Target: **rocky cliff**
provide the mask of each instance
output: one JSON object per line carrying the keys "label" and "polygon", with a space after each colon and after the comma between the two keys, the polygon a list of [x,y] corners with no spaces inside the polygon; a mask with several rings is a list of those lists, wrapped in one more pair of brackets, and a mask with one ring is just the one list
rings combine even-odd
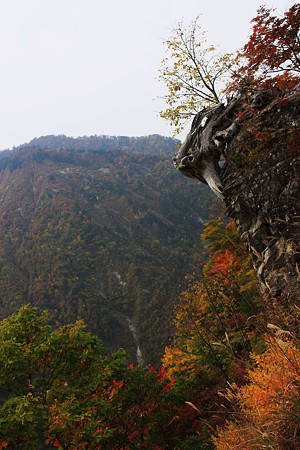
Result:
{"label": "rocky cliff", "polygon": [[298,93],[284,97],[273,97],[268,91],[256,90],[230,100],[226,105],[221,104],[212,109],[202,111],[196,116],[186,140],[179,150],[174,159],[175,166],[184,174],[209,184],[218,196],[223,198],[227,208],[227,214],[236,221],[241,238],[248,245],[263,293],[270,297],[299,298],[299,290],[300,194],[300,184],[299,115],[300,97]]}

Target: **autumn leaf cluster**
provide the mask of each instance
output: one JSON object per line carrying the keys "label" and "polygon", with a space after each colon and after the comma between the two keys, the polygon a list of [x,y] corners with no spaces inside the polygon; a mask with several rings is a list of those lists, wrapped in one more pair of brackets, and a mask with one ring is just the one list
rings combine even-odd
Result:
{"label": "autumn leaf cluster", "polygon": [[164,83],[167,92],[164,98],[166,102],[166,109],[160,112],[160,116],[168,121],[174,128],[174,134],[183,130],[186,122],[203,109],[212,107],[221,102],[225,102],[226,98],[253,91],[258,88],[267,89],[275,95],[282,96],[299,90],[299,82],[300,60],[299,54],[300,46],[299,29],[300,21],[300,3],[295,3],[281,17],[277,15],[275,10],[262,6],[257,10],[257,15],[252,21],[252,33],[246,45],[235,54],[223,53],[214,46],[207,43],[206,34],[202,29],[199,23],[199,16],[187,29],[181,22],[174,28],[172,36],[165,41],[167,49],[167,55],[162,61],[159,79]]}

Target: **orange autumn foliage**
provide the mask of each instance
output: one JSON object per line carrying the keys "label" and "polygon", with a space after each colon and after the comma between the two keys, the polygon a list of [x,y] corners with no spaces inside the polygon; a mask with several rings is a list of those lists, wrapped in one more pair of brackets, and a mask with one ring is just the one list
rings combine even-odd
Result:
{"label": "orange autumn foliage", "polygon": [[168,374],[170,378],[177,375],[184,374],[187,378],[188,374],[196,373],[196,368],[199,363],[197,355],[193,354],[192,353],[179,348],[166,347],[164,356],[163,360],[164,364],[168,367]]}
{"label": "orange autumn foliage", "polygon": [[290,401],[298,389],[300,381],[300,350],[287,341],[276,341],[271,342],[269,349],[264,354],[253,357],[258,367],[249,373],[250,384],[244,387],[241,392],[241,398],[244,405],[245,412],[250,414],[256,412],[261,422],[274,419],[279,410],[288,408]]}
{"label": "orange autumn foliage", "polygon": [[228,423],[224,429],[219,429],[218,436],[214,439],[217,450],[239,449],[248,450],[267,448],[279,450],[284,449],[300,449],[299,431],[300,415],[300,349],[290,341],[278,339],[271,339],[265,352],[261,355],[257,355],[253,357],[256,367],[248,372],[249,383],[239,389],[236,398],[240,406],[240,410],[236,417],[236,421]]}
{"label": "orange autumn foliage", "polygon": [[9,443],[5,441],[1,441],[3,442],[0,442],[0,450],[4,449],[8,447]]}
{"label": "orange autumn foliage", "polygon": [[241,266],[241,262],[240,258],[236,255],[229,249],[225,249],[222,253],[217,253],[212,259],[212,266],[209,271],[209,275],[212,275],[223,279],[224,284],[229,284],[232,278],[237,275],[238,270]]}
{"label": "orange autumn foliage", "polygon": [[235,371],[237,364],[236,358],[240,358],[247,353],[250,346],[248,335],[248,317],[257,314],[256,300],[257,290],[256,280],[249,255],[239,240],[235,222],[225,223],[221,220],[214,220],[207,223],[201,236],[209,253],[209,257],[204,266],[199,281],[192,277],[186,290],[181,293],[175,308],[175,321],[176,333],[173,345],[165,349],[164,362],[168,369],[169,375],[187,378],[191,379],[203,375],[209,371],[211,377],[220,376],[235,377],[231,370]]}

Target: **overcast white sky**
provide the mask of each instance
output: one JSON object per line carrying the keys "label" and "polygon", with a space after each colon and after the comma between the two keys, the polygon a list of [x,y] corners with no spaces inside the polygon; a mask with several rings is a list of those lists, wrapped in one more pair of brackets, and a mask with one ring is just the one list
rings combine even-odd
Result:
{"label": "overcast white sky", "polygon": [[71,136],[92,135],[96,134],[138,136],[153,134],[171,135],[170,126],[157,115],[163,107],[163,101],[156,98],[163,96],[164,87],[157,79],[160,62],[165,55],[164,40],[170,36],[172,28],[182,20],[187,26],[200,14],[200,23],[207,32],[209,41],[223,50],[231,52],[245,44],[250,33],[250,21],[256,14],[257,8],[262,4],[277,8],[278,13],[282,13],[296,2],[286,0],[111,0],[0,0],[0,150],[27,142],[35,137],[50,134],[65,134]]}

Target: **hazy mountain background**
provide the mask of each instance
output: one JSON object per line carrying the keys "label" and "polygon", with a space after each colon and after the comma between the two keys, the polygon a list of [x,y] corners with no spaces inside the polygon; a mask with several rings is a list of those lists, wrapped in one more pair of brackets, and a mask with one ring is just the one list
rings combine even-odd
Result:
{"label": "hazy mountain background", "polygon": [[91,331],[97,333],[110,349],[125,348],[134,362],[137,357],[145,362],[157,363],[172,334],[172,305],[184,284],[185,278],[204,258],[199,237],[203,222],[216,212],[218,206],[207,188],[195,182],[188,183],[173,167],[172,156],[178,143],[170,138],[153,135],[139,138],[99,136],[76,138],[61,136],[48,136],[34,139],[29,143],[0,154],[0,319],[11,313],[27,302],[51,310],[55,322],[64,324],[82,318]]}

